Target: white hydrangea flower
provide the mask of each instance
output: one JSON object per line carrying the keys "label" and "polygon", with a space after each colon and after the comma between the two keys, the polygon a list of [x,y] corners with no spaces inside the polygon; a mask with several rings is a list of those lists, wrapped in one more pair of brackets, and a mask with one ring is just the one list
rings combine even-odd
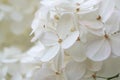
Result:
{"label": "white hydrangea flower", "polygon": [[[111,54],[112,52],[112,55],[120,56],[119,47],[120,44],[119,39],[120,34],[119,32],[119,28],[120,20],[119,15],[118,17],[119,11],[116,15],[116,13],[112,14],[114,15],[114,17],[112,16],[108,22],[107,20],[107,23],[103,25],[105,30],[103,35],[101,36],[96,36],[92,37],[92,40],[89,39],[88,42],[87,46],[87,50],[86,55],[91,59],[95,61],[101,61],[107,59]],[[117,24],[114,24],[115,23]]]}
{"label": "white hydrangea flower", "polygon": [[45,38],[41,39],[42,40],[41,43],[42,41],[45,45],[49,46],[53,46],[49,48],[41,60],[44,61],[48,61],[54,57],[54,55],[55,57],[58,52],[60,49],[60,52],[63,50],[68,48],[74,44],[74,43],[77,39],[79,35],[78,32],[72,32],[74,33],[70,33],[72,34],[67,37],[65,38],[67,39],[64,39],[57,37],[60,36],[53,33],[45,33]]}
{"label": "white hydrangea flower", "polygon": [[[36,16],[36,17],[33,22],[32,25],[33,33],[38,27],[42,27],[41,28],[45,26],[48,28],[48,26],[50,26],[52,24],[57,24],[55,23],[51,23],[53,22],[48,20],[51,20],[52,17],[54,20],[53,21],[56,21],[55,18],[56,20],[57,18],[58,20],[61,15],[69,13],[70,14],[79,14],[79,12],[82,13],[86,13],[96,10],[95,4],[96,6],[100,1],[101,0],[96,1],[90,0],[87,1],[83,0],[72,1],[74,0],[68,1],[69,0],[65,1],[60,0],[62,1],[56,0],[54,1],[45,0],[41,1],[41,5],[42,5],[38,11],[37,12],[35,16]],[[42,11],[43,13],[40,12]],[[54,26],[56,25],[53,25]]]}
{"label": "white hydrangea flower", "polygon": [[[120,56],[119,46],[120,44],[119,36],[120,32],[119,33],[120,27],[120,17],[119,13],[120,13],[119,7],[117,2],[119,1],[115,0],[105,0],[107,1],[101,0],[65,0],[67,1],[59,0],[55,0],[51,1],[47,0],[44,0],[40,1],[40,7],[36,14],[32,24],[32,33],[34,33],[34,37],[33,37],[32,41],[39,41],[45,46],[43,51],[41,51],[40,57],[40,61],[44,62],[44,63],[53,65],[53,69],[50,68],[52,67],[48,65],[46,69],[41,68],[38,72],[35,77],[37,80],[39,79],[44,80],[48,79],[63,80],[71,80],[75,79],[76,80],[80,79],[83,80],[92,79],[96,78],[94,74],[100,71],[102,67],[102,60],[103,62],[106,60],[112,57],[116,56]],[[61,76],[58,78],[55,73],[56,72],[60,73]],[[36,76],[40,75],[44,77],[39,78]],[[46,74],[41,74],[42,72]]]}
{"label": "white hydrangea flower", "polygon": [[102,18],[102,21],[105,22],[106,22],[113,12],[115,7],[115,1],[113,0],[104,0],[106,1],[103,0],[100,6],[100,13],[99,13]]}
{"label": "white hydrangea flower", "polygon": [[71,56],[75,61],[80,62],[81,62],[87,59],[86,55],[85,54],[85,44],[79,41],[77,41],[74,45],[65,51],[65,52]]}
{"label": "white hydrangea flower", "polygon": [[65,74],[67,78],[67,80],[73,80],[73,79],[77,80],[82,79],[85,75],[88,79],[88,77],[92,77],[93,74],[95,74],[93,73],[98,71],[101,70],[102,66],[102,62],[96,62],[88,60],[87,60],[83,62],[79,62],[71,61],[66,65],[65,72]]}
{"label": "white hydrangea flower", "polygon": [[[102,62],[94,62],[87,60],[85,62],[81,62],[69,61],[67,65],[66,64],[65,68],[63,68],[62,67],[61,72],[58,72],[53,69],[49,63],[43,64],[42,68],[41,66],[40,69],[36,69],[34,76],[34,79],[37,80],[54,80],[52,79],[57,80],[71,80],[76,79],[74,80],[82,79],[84,75],[87,77],[93,77],[91,76],[95,73],[92,71],[98,71],[100,70],[102,66]],[[89,73],[88,71],[89,69]]]}
{"label": "white hydrangea flower", "polygon": [[39,69],[36,70],[34,74],[34,80],[64,80],[64,75],[58,72],[56,72],[50,67],[48,67],[50,66],[46,64],[44,65]]}

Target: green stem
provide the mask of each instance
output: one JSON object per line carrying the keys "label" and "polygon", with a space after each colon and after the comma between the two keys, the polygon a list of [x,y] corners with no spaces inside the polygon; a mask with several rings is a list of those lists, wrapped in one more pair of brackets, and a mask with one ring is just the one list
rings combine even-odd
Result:
{"label": "green stem", "polygon": [[112,79],[120,77],[119,76],[119,72],[118,74],[112,77],[107,78],[107,80],[111,80]]}
{"label": "green stem", "polygon": [[96,76],[96,78],[108,79],[106,77]]}
{"label": "green stem", "polygon": [[106,77],[96,76],[96,78],[100,78],[108,80],[112,80],[112,79],[120,77],[119,76],[119,72],[117,75],[107,78]]}

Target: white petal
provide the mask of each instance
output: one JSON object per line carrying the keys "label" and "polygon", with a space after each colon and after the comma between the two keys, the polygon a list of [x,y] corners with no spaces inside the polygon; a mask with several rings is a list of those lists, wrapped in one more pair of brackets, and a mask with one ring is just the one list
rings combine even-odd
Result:
{"label": "white petal", "polygon": [[38,60],[35,59],[35,57],[29,55],[25,55],[25,57],[21,57],[23,58],[19,61],[22,63],[34,63]]}
{"label": "white petal", "polygon": [[84,64],[82,63],[78,63],[74,61],[72,61],[68,63],[65,69],[65,73],[67,78],[67,80],[80,80],[83,76],[85,74],[86,68]]}
{"label": "white petal", "polygon": [[37,42],[34,46],[29,49],[24,56],[22,56],[21,62],[24,63],[30,63],[28,62],[32,63],[33,61],[33,63],[37,61],[38,58],[38,60],[43,56],[45,49],[45,48],[41,42]]}
{"label": "white petal", "polygon": [[73,22],[72,18],[70,14],[65,14],[63,15],[62,16],[60,20],[59,20],[57,28],[57,32],[60,38],[63,39],[64,39],[69,32],[70,28],[73,27]]}
{"label": "white petal", "polygon": [[[54,73],[52,69],[48,68],[42,68],[38,70],[37,70],[34,75],[34,80],[47,80],[49,79],[50,76],[54,75]],[[47,78],[48,78],[48,79],[47,79]]]}
{"label": "white petal", "polygon": [[[84,25],[89,29],[98,30],[98,29],[102,29],[103,27],[102,28],[103,24],[102,23],[96,20],[91,20],[93,21],[81,21],[80,23]],[[89,17],[89,16],[88,15],[88,17]]]}
{"label": "white petal", "polygon": [[2,76],[6,76],[8,69],[7,65],[6,67],[5,65],[2,69],[0,64],[1,72],[0,73]]}
{"label": "white petal", "polygon": [[[87,70],[84,76],[84,78],[87,78],[87,79],[88,80],[93,77],[91,77],[94,73],[94,71]],[[92,80],[93,80],[93,79],[92,78]],[[86,79],[85,79],[85,80],[86,80]]]}
{"label": "white petal", "polygon": [[62,42],[62,47],[63,49],[67,49],[73,45],[76,41],[79,35],[79,33],[80,32],[76,31],[74,32],[69,36]]}
{"label": "white petal", "polygon": [[117,7],[120,11],[120,0],[116,0],[116,9]]}
{"label": "white petal", "polygon": [[41,56],[41,61],[46,62],[54,58],[57,54],[60,49],[60,46],[58,45],[54,45],[56,46],[51,47],[47,50],[46,51],[42,57]]}
{"label": "white petal", "polygon": [[70,55],[74,60],[79,62],[83,61],[87,58],[85,52],[85,46],[83,45],[86,45],[80,42],[78,40],[73,46],[66,50],[68,51],[66,51],[69,55],[70,53]]}
{"label": "white petal", "polygon": [[104,25],[104,26],[106,29],[106,33],[108,33],[112,34],[117,31],[119,30],[120,26],[120,11],[114,11],[110,18],[108,20]]}
{"label": "white petal", "polygon": [[94,6],[96,5],[102,0],[88,0],[86,1],[80,5],[80,11],[81,9],[80,14],[84,14],[92,12],[96,10],[98,8]]}
{"label": "white petal", "polygon": [[120,56],[120,34],[119,34],[115,36],[111,36],[110,40],[112,51],[112,53],[116,55],[116,56]]}
{"label": "white petal", "polygon": [[[118,57],[114,58],[110,58],[105,61],[104,60],[104,65],[102,66],[102,70],[99,71],[97,75],[102,76],[111,77],[117,75],[119,72],[120,74],[120,62],[119,64],[120,58]],[[120,80],[116,78],[117,79],[112,79],[115,80]]]}
{"label": "white petal", "polygon": [[29,49],[26,53],[32,56],[36,56],[36,54],[41,52],[41,51],[45,49],[44,45],[40,42],[37,42],[36,45],[35,45]]}
{"label": "white petal", "polygon": [[1,60],[1,62],[6,63],[14,63],[18,61],[18,59],[16,58],[14,59],[5,59]]}
{"label": "white petal", "polygon": [[56,34],[52,32],[45,32],[41,37],[40,39],[42,43],[46,46],[48,46],[55,45],[57,42],[58,38]]}
{"label": "white petal", "polygon": [[54,59],[54,64],[53,64],[55,68],[56,72],[60,72],[63,67],[64,54],[63,50],[60,49],[59,52]]}
{"label": "white petal", "polygon": [[49,76],[48,76],[45,78],[41,80],[60,80],[56,78],[58,77],[55,75],[51,75]]}
{"label": "white petal", "polygon": [[97,71],[101,70],[102,66],[103,63],[101,62],[94,62],[96,61],[87,60],[87,68],[91,71]]}
{"label": "white petal", "polygon": [[83,9],[89,9],[89,8],[94,6],[100,2],[102,0],[89,0],[80,5],[80,8]]}
{"label": "white petal", "polygon": [[85,25],[85,26],[89,32],[95,35],[101,36],[102,34],[103,36],[103,24],[101,22],[94,20],[95,21],[91,20],[93,21],[83,21],[82,24]]}
{"label": "white petal", "polygon": [[15,13],[15,11],[10,14],[11,19],[17,22],[19,22],[23,20],[23,15],[20,13],[16,11]]}
{"label": "white petal", "polygon": [[[46,22],[47,18],[48,10],[50,10],[46,7],[42,7],[35,13],[35,17],[31,25],[32,30],[33,29],[31,34],[36,31],[39,27],[42,28],[43,26],[44,25],[45,25],[47,21]],[[42,14],[41,12],[42,10]]]}
{"label": "white petal", "polygon": [[20,72],[20,64],[18,63],[14,64],[16,63],[12,63],[8,65],[8,73],[13,76],[19,74],[20,74],[21,70]]}
{"label": "white petal", "polygon": [[23,80],[22,77],[22,75],[20,74],[15,74],[12,78],[11,80]]}
{"label": "white petal", "polygon": [[88,55],[86,56],[94,61],[102,61],[106,59],[110,56],[111,52],[111,48],[110,45],[107,40],[103,39],[98,39],[88,42],[86,55]]}
{"label": "white petal", "polygon": [[[40,38],[40,35],[41,37],[44,31],[42,28],[37,28],[35,32],[34,31],[34,36],[31,41],[32,42],[33,42]],[[33,32],[30,34],[31,35]]]}
{"label": "white petal", "polygon": [[113,12],[115,5],[115,1],[113,0],[103,0],[100,6],[100,13],[99,13],[102,19],[102,22],[106,22],[109,18]]}

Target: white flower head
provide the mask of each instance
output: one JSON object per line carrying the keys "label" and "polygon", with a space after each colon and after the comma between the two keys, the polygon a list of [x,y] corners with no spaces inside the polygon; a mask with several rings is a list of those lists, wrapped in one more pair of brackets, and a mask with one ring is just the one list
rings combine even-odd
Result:
{"label": "white flower head", "polygon": [[[40,1],[40,7],[36,14],[32,24],[32,33],[34,33],[34,37],[31,41],[40,41],[44,46],[44,50],[40,52],[42,54],[38,54],[40,57],[40,61],[46,64],[50,64],[49,66],[40,68],[40,69],[36,74],[35,79],[37,80],[41,79],[42,80],[53,80],[51,79],[58,80],[73,80],[73,79],[77,80],[81,79],[82,80],[86,79],[88,77],[90,78],[94,74],[100,71],[103,65],[102,60],[103,62],[106,60],[114,56],[120,56],[120,49],[119,51],[120,45],[120,17],[119,13],[120,13],[118,4],[116,4],[116,1],[112,0],[105,0],[107,1],[101,0],[65,0],[67,1],[61,0],[44,0]],[[42,76],[41,78],[37,77],[38,75]],[[51,69],[51,65],[53,66]]]}

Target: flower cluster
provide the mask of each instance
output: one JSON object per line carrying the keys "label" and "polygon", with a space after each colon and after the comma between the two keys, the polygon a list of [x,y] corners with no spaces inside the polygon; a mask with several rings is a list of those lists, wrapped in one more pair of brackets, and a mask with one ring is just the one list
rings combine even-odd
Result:
{"label": "flower cluster", "polygon": [[[120,1],[118,0],[43,0],[41,1],[40,2],[40,7],[38,11],[37,11],[35,15],[35,19],[33,20],[32,27],[33,30],[31,34],[35,33],[34,34],[32,41],[36,41],[38,42],[36,46],[35,45],[37,53],[38,54],[32,54],[34,55],[36,60],[37,60],[43,63],[40,69],[35,72],[34,80],[88,80],[92,79],[101,78],[96,76],[98,75],[107,74],[105,73],[110,71],[106,69],[111,66],[110,63],[113,65],[112,62],[115,59],[119,58],[120,54],[120,5]],[[116,73],[119,73],[119,68],[116,67]],[[120,64],[117,64],[117,66],[120,65]]]}
{"label": "flower cluster", "polygon": [[[120,70],[120,62],[119,64],[120,58],[120,18],[120,0],[4,0],[0,0],[0,80],[109,80],[114,79],[119,80]],[[29,31],[29,27],[31,23],[34,13],[37,9],[38,5],[40,5],[38,10],[35,15],[32,25],[32,30],[31,34],[35,34],[31,41],[36,43],[33,46],[33,43],[30,43]]]}

